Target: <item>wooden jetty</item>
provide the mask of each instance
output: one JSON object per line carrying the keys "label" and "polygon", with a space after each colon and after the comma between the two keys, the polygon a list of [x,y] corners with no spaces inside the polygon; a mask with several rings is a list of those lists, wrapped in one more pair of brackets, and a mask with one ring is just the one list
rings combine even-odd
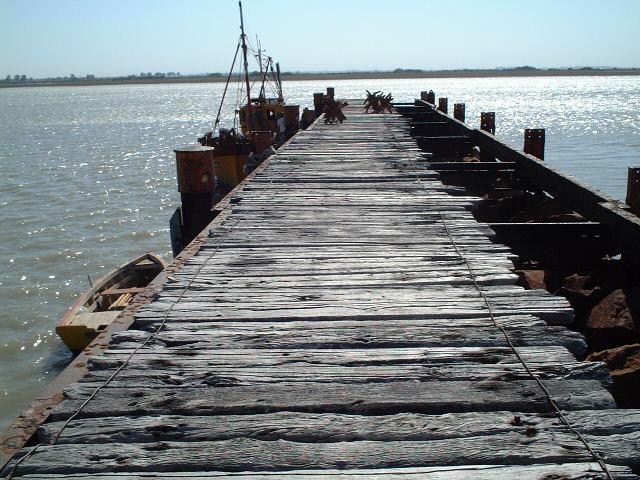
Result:
{"label": "wooden jetty", "polygon": [[[87,374],[65,391],[65,396],[31,441],[4,469],[5,476],[36,479],[91,479],[205,478],[289,480],[305,478],[343,480],[496,479],[632,479],[640,465],[640,410],[619,410],[607,389],[610,379],[604,364],[580,361],[587,347],[582,336],[566,328],[574,314],[567,301],[541,290],[526,290],[516,285],[511,249],[493,241],[495,231],[474,219],[469,209],[477,199],[441,182],[438,172],[419,167],[427,159],[411,134],[409,118],[398,113],[365,114],[359,105],[344,110],[348,120],[338,126],[318,122],[295,136],[233,192],[199,244],[199,250],[174,272],[152,302],[138,310],[130,330],[114,334],[108,349],[90,360]],[[434,146],[454,141],[445,134],[421,141]]]}

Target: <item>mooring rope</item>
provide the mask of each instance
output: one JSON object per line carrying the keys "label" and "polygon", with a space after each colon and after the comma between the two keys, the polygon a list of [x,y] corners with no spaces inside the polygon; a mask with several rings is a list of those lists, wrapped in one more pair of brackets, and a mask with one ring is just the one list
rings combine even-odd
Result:
{"label": "mooring rope", "polygon": [[[207,256],[202,264],[196,271],[190,279],[188,283],[182,290],[177,299],[169,306],[164,315],[158,328],[147,337],[144,342],[135,348],[124,361],[103,383],[96,387],[93,391],[78,408],[62,425],[59,431],[53,438],[52,442],[45,444],[40,442],[16,461],[6,478],[9,480],[13,479],[18,468],[22,464],[35,453],[42,446],[56,445],[63,432],[67,427],[97,395],[101,390],[109,385],[123,369],[127,366],[134,356],[162,331],[175,305],[180,302],[197,277],[205,266],[214,256],[219,250],[232,231],[247,214],[241,214],[220,240],[211,254]],[[265,192],[273,184],[274,176],[271,176],[270,180],[260,192],[261,193]],[[287,159],[291,159],[294,154],[289,154]],[[224,209],[231,208],[229,203]],[[309,138],[303,143],[308,144]]]}
{"label": "mooring rope", "polygon": [[[456,253],[465,264],[475,288],[485,304],[489,315],[493,324],[503,335],[507,344],[530,377],[536,382],[543,392],[556,415],[569,431],[574,434],[585,447],[589,453],[599,465],[606,476],[608,480],[614,480],[612,475],[607,465],[600,455],[593,449],[587,440],[577,428],[572,425],[563,413],[542,380],[535,374],[518,351],[505,328],[498,323],[490,303],[486,295],[480,286],[468,260],[462,253],[449,229],[448,225],[442,211],[438,210],[438,214],[440,218],[446,234],[450,241]],[[413,170],[418,183],[424,192],[428,194],[428,191],[420,178],[416,164],[406,148],[398,139],[387,121],[387,116],[383,111],[384,122],[394,141],[403,151]]]}

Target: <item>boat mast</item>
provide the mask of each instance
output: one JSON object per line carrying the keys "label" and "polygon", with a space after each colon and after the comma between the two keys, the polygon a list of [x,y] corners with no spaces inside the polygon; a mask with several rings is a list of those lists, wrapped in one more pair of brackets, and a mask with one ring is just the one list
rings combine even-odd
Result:
{"label": "boat mast", "polygon": [[284,101],[282,89],[282,85],[280,67],[279,62],[277,62],[276,65],[277,75],[278,95],[279,96],[278,101],[283,102]]}
{"label": "boat mast", "polygon": [[256,42],[257,48],[258,60],[260,71],[261,76],[263,71],[262,60],[262,53],[261,44],[257,35],[256,36]]}
{"label": "boat mast", "polygon": [[246,35],[244,29],[242,5],[241,1],[239,1],[240,18],[241,24],[240,23],[241,33],[241,39],[243,55],[244,66],[245,74],[245,78],[247,93],[247,106],[250,107],[251,103],[250,87],[248,65],[247,47],[246,40]]}

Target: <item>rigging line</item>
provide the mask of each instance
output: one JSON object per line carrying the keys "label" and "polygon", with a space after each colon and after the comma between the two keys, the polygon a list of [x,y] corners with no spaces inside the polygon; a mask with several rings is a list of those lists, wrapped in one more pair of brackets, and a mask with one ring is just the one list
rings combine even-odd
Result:
{"label": "rigging line", "polygon": [[277,94],[278,92],[271,79],[267,78],[266,81],[267,84],[272,91]]}
{"label": "rigging line", "polygon": [[214,131],[218,126],[220,121],[220,117],[223,105],[226,95],[230,81],[235,65],[238,55],[240,48],[240,40],[237,45],[237,46],[233,60],[225,86],[216,117],[213,129]]}
{"label": "rigging line", "polygon": [[[607,465],[602,458],[591,446],[581,432],[572,425],[563,413],[542,380],[532,371],[513,343],[508,333],[504,327],[498,323],[490,303],[486,295],[480,286],[467,258],[463,256],[449,229],[442,211],[438,211],[441,220],[447,236],[457,254],[465,264],[469,273],[474,286],[480,296],[483,300],[493,324],[503,335],[508,345],[529,376],[536,382],[543,392],[556,415],[570,432],[574,434],[585,447],[589,453],[596,461],[609,480],[614,480],[612,475]],[[387,116],[385,112],[382,112],[387,130],[389,131],[395,142],[402,150],[414,171],[415,176],[420,186],[426,194],[429,194],[420,177],[416,165],[406,148],[397,138],[387,121]]]}
{"label": "rigging line", "polygon": [[[259,94],[259,98],[264,98],[265,96],[265,82],[267,81],[268,75],[268,70],[269,64],[272,60],[271,57],[267,57],[267,61],[265,66],[264,69],[264,75],[262,75],[262,81],[260,90]],[[261,74],[262,72],[262,63],[261,65]]]}

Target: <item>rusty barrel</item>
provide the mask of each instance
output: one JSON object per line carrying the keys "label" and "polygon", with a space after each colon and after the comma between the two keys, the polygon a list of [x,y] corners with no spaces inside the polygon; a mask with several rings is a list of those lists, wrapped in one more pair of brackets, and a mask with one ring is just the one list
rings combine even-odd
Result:
{"label": "rusty barrel", "polygon": [[182,237],[185,245],[189,243],[203,230],[213,217],[212,210],[212,201],[215,184],[213,148],[208,146],[193,145],[174,150],[176,157],[177,178],[178,190],[181,194],[182,208]]}
{"label": "rusty barrel", "polygon": [[299,105],[284,105],[284,116],[287,135],[286,138],[289,139],[298,131],[299,127],[299,121],[300,109]]}

